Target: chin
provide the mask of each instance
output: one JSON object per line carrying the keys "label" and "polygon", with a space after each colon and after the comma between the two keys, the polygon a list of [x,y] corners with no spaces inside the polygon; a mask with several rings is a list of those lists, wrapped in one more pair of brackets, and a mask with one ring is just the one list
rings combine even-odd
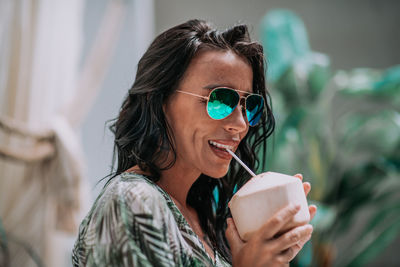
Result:
{"label": "chin", "polygon": [[228,168],[218,168],[220,169],[216,169],[211,171],[209,170],[205,172],[203,172],[204,174],[213,178],[218,178],[216,179],[224,177],[227,173],[228,172]]}

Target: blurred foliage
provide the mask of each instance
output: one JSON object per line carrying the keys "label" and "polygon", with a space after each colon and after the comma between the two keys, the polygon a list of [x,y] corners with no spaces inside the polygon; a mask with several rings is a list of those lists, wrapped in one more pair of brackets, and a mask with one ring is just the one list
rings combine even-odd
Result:
{"label": "blurred foliage", "polygon": [[[261,24],[261,34],[268,61],[268,86],[271,93],[277,124],[276,132],[270,140],[267,169],[289,174],[301,173],[313,186],[308,198],[318,206],[317,216],[313,219],[314,231],[312,241],[301,252],[292,266],[363,266],[374,259],[393,241],[400,235],[400,65],[384,71],[367,68],[333,72],[329,66],[329,58],[325,55],[310,51],[304,26],[297,16],[287,10],[275,10],[266,15]],[[350,243],[337,255],[336,242],[346,236]]]}

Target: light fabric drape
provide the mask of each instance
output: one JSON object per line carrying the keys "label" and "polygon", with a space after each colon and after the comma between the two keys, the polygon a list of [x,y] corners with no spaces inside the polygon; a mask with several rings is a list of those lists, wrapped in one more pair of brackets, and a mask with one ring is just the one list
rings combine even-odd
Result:
{"label": "light fabric drape", "polygon": [[84,0],[2,0],[0,4],[0,204],[0,218],[9,238],[10,266],[31,266],[35,264],[18,242],[30,246],[46,266],[62,266],[67,262],[61,262],[70,251],[66,250],[65,239],[68,234],[76,236],[78,223],[82,217],[82,211],[87,212],[90,200],[85,178],[85,163],[79,133],[79,127],[90,108],[100,87],[122,24],[126,2],[117,0],[110,1],[94,44],[81,69],[81,54]]}

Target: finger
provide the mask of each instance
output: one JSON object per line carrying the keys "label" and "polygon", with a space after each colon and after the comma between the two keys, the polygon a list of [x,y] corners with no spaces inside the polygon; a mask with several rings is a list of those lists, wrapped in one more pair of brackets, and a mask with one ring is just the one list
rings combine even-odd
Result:
{"label": "finger", "polygon": [[313,219],[317,211],[317,206],[315,205],[310,205],[309,207],[310,217],[310,221]]}
{"label": "finger", "polygon": [[303,178],[302,174],[298,173],[299,174],[295,174],[294,177],[296,177],[300,179],[302,182]]}
{"label": "finger", "polygon": [[311,236],[313,229],[312,225],[308,224],[301,226],[295,228],[284,234],[278,238],[272,241],[271,244],[277,253],[284,251],[289,248],[302,243],[304,240],[308,240]]}
{"label": "finger", "polygon": [[296,245],[292,247],[291,246],[292,251],[292,255],[287,255],[287,258],[285,260],[290,262],[291,261],[295,258],[302,248],[303,246],[298,244]]}
{"label": "finger", "polygon": [[235,251],[239,249],[244,242],[241,239],[238,232],[234,222],[232,218],[228,218],[227,221],[227,228],[225,232],[225,235],[226,237],[232,252],[233,255]]}
{"label": "finger", "polygon": [[[311,235],[310,235],[304,240],[303,240],[297,244],[291,247],[292,251],[292,255],[290,255],[286,254],[288,249],[283,252],[278,256],[278,260],[282,262],[287,262],[293,260],[294,258],[299,252],[303,247],[309,240],[311,237]],[[280,258],[281,257],[283,258]]]}
{"label": "finger", "polygon": [[306,196],[307,196],[311,189],[311,184],[308,182],[304,182],[303,185],[304,191]]}
{"label": "finger", "polygon": [[312,232],[311,234],[302,239],[299,243],[294,246],[299,246],[300,248],[300,249],[311,239],[312,235]]}
{"label": "finger", "polygon": [[270,219],[262,226],[260,230],[258,230],[259,232],[258,236],[263,239],[269,239],[279,232],[279,230],[291,220],[299,210],[300,209],[300,205],[291,203],[274,214],[271,219]]}
{"label": "finger", "polygon": [[288,263],[295,258],[295,257],[300,250],[296,247],[290,247],[281,253],[276,257],[276,261],[284,264],[287,263]]}

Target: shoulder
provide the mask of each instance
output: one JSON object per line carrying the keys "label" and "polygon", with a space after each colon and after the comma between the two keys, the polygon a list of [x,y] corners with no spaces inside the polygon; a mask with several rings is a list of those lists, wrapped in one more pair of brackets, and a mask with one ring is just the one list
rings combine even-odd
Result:
{"label": "shoulder", "polygon": [[167,202],[159,188],[146,177],[135,174],[122,174],[113,178],[103,190],[90,211],[80,226],[79,233],[73,252],[73,261],[75,265],[87,265],[106,266],[126,266],[122,264],[111,264],[112,261],[126,260],[128,259],[138,265],[153,265],[161,262],[160,266],[175,266],[174,261],[181,262],[181,252],[182,242],[177,225],[171,212],[168,207]]}
{"label": "shoulder", "polygon": [[105,194],[106,197],[116,198],[120,200],[127,201],[136,201],[140,200],[140,203],[148,205],[160,204],[160,201],[165,203],[165,200],[158,188],[158,186],[148,178],[144,176],[138,174],[132,173],[123,173],[113,179],[116,181],[112,181],[108,188],[106,189]]}
{"label": "shoulder", "polygon": [[133,173],[122,173],[111,180],[102,193],[99,198],[95,203],[93,213],[98,214],[98,213],[109,212],[117,207],[118,211],[113,211],[122,216],[129,214],[138,215],[148,214],[154,219],[161,219],[163,215],[167,212],[168,208],[166,200],[155,184],[151,180],[144,176]]}
{"label": "shoulder", "polygon": [[[165,226],[173,224],[173,217],[169,208],[166,200],[161,192],[153,182],[144,176],[132,173],[123,173],[111,179],[100,194],[87,215],[80,225],[79,234],[80,238],[85,238],[89,236],[96,236],[91,241],[96,242],[96,239],[101,239],[104,243],[113,242],[109,237],[114,237],[128,232],[128,233],[137,235],[139,228],[132,227],[138,223],[150,225],[163,233]],[[132,233],[133,230],[137,232]],[[107,232],[112,234],[108,235]]]}
{"label": "shoulder", "polygon": [[150,228],[159,233],[160,237],[166,235],[167,230],[166,225],[174,225],[173,217],[168,207],[166,200],[155,184],[147,178],[140,175],[128,173],[124,173],[111,179],[97,198],[91,209],[81,224],[79,230],[79,240],[90,246],[100,244],[111,244],[120,243],[122,237],[129,237],[139,241],[143,229]]}
{"label": "shoulder", "polygon": [[115,177],[114,177],[106,187],[105,192],[104,190],[105,195],[119,196],[139,198],[146,201],[151,197],[158,196],[162,197],[162,196],[158,189],[156,184],[149,179],[148,177],[134,173],[123,173]]}

